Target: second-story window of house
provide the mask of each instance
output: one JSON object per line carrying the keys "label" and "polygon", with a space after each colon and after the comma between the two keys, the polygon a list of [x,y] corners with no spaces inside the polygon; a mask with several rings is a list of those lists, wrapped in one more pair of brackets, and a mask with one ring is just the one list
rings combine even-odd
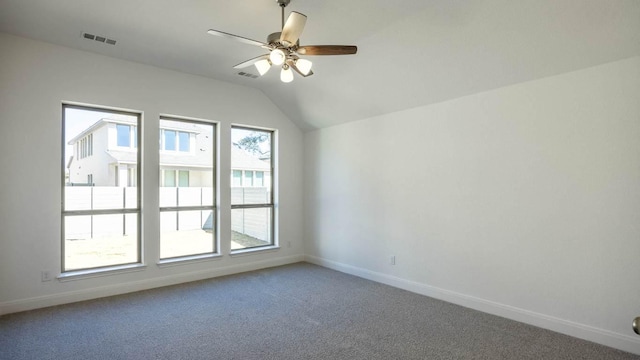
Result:
{"label": "second-story window of house", "polygon": [[183,132],[178,132],[178,137],[179,151],[185,152],[189,152],[190,150],[190,137],[189,133]]}
{"label": "second-story window of house", "polygon": [[133,148],[137,148],[137,126],[133,125],[121,124],[116,124],[116,143],[118,147]]}
{"label": "second-story window of house", "polygon": [[161,129],[160,148],[163,150],[168,151],[191,152],[191,141],[192,133],[185,131],[181,131],[169,129]]}

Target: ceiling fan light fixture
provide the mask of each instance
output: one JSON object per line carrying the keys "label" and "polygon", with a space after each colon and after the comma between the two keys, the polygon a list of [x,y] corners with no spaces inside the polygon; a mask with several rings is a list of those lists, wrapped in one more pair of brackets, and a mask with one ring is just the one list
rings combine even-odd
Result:
{"label": "ceiling fan light fixture", "polygon": [[292,82],[294,78],[293,72],[289,66],[285,64],[282,68],[281,75],[280,73],[280,78],[282,82],[287,83]]}
{"label": "ceiling fan light fixture", "polygon": [[273,50],[272,50],[269,56],[269,58],[272,64],[278,66],[284,64],[284,63],[286,59],[285,53],[280,49],[275,49]]}
{"label": "ceiling fan light fixture", "polygon": [[304,59],[297,59],[295,63],[296,66],[300,72],[304,75],[308,75],[311,70],[312,66],[312,62],[308,60]]}
{"label": "ceiling fan light fixture", "polygon": [[258,61],[254,64],[256,68],[260,75],[261,76],[267,73],[271,67],[271,63],[267,59],[263,59]]}

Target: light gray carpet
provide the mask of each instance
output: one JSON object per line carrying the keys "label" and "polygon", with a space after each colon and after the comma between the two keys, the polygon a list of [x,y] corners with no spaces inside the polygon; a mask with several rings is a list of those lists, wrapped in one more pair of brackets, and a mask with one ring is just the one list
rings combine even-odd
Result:
{"label": "light gray carpet", "polygon": [[447,303],[306,263],[292,265],[73,304],[8,315],[0,317],[0,359],[320,359],[640,359],[638,356]]}

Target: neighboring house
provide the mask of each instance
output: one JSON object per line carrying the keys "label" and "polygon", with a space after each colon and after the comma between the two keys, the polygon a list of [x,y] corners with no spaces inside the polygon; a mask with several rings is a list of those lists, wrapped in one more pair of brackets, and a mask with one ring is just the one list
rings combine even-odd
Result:
{"label": "neighboring house", "polygon": [[232,162],[231,160],[232,170],[231,187],[260,187],[271,188],[271,175],[270,162],[262,160],[258,155],[253,155],[246,151],[240,148],[240,146],[234,143],[232,147]]}
{"label": "neighboring house", "polygon": [[[78,185],[132,187],[137,185],[137,127],[134,121],[103,118],[70,140],[68,144],[73,146],[73,153],[67,165],[68,171],[67,185]],[[160,151],[160,185],[166,187],[188,187],[211,186],[213,182],[213,175],[210,170],[213,162],[213,150],[208,145],[212,141],[206,138],[213,135],[204,132],[197,124],[183,123],[173,123],[170,128],[161,128],[159,141]]]}
{"label": "neighboring house", "polygon": [[[91,206],[96,205],[98,201],[107,201],[115,196],[102,196],[98,194],[111,194],[115,187],[123,188],[125,201],[135,201],[134,192],[128,193],[126,188],[135,187],[137,183],[137,128],[135,120],[102,118],[67,142],[74,148],[67,164],[68,172],[66,181],[68,186],[93,186]],[[215,149],[211,148],[211,130],[194,123],[172,121],[169,126],[161,124],[159,138],[160,160],[160,204],[169,203],[180,205],[201,205],[202,191],[214,185],[212,167]],[[261,160],[260,155],[254,155],[233,144],[232,149],[231,195],[233,204],[264,204],[270,202],[271,190],[271,176],[270,161]],[[233,211],[233,230],[265,240],[271,231],[269,217],[252,211]],[[213,230],[213,214],[194,214],[183,214],[179,226],[175,218],[166,217],[163,221],[163,229],[184,230],[196,229]],[[82,188],[67,192],[67,205],[81,203],[82,196],[75,196]],[[105,228],[120,231],[116,225]],[[97,233],[91,228],[91,237]],[[195,203],[186,204],[182,201],[191,202],[195,199]],[[82,235],[90,230],[82,229]],[[188,216],[194,217],[189,222]]]}

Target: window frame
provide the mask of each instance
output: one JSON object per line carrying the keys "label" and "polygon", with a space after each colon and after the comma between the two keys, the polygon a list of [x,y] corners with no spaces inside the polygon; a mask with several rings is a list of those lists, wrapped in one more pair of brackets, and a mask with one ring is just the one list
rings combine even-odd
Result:
{"label": "window frame", "polygon": [[[276,221],[278,217],[276,213],[277,208],[275,204],[275,194],[276,190],[275,185],[277,181],[276,166],[277,153],[276,152],[276,138],[277,130],[273,129],[264,128],[245,125],[238,125],[231,124],[231,135],[234,129],[262,132],[270,133],[270,165],[269,170],[270,172],[269,203],[259,204],[234,204],[230,202],[231,211],[238,209],[256,209],[267,208],[271,209],[269,236],[271,240],[270,244],[256,246],[233,250],[229,250],[231,255],[235,255],[250,252],[273,249],[279,247],[279,242],[276,236]],[[244,180],[245,174],[245,170],[241,170],[241,186],[245,188]],[[234,170],[232,160],[230,164],[230,169],[232,176]],[[232,140],[230,146],[234,146]],[[229,226],[233,227],[230,221]],[[252,172],[256,173],[253,169]]]}
{"label": "window frame", "polygon": [[[131,111],[91,105],[82,105],[62,102],[61,141],[61,251],[61,277],[114,270],[118,270],[132,266],[143,266],[142,239],[142,176],[136,176],[136,190],[137,196],[135,208],[110,209],[70,210],[65,210],[66,186],[65,170],[66,166],[66,153],[65,149],[67,140],[65,137],[66,133],[66,109],[72,109],[117,114],[131,116],[137,118],[136,128],[142,127],[142,112]],[[121,215],[125,216],[128,214],[137,214],[137,219],[136,223],[137,251],[135,262],[116,264],[85,268],[66,270],[66,238],[65,219],[70,216],[113,215]],[[136,147],[137,156],[136,170],[138,174],[142,174],[142,151]],[[142,131],[137,131],[137,142],[139,145],[142,141],[141,137]],[[93,138],[90,144],[93,145]]]}
{"label": "window frame", "polygon": [[[159,123],[163,120],[189,123],[210,126],[213,128],[212,143],[212,205],[190,206],[172,206],[158,207],[158,213],[167,212],[175,212],[178,218],[181,211],[204,211],[208,210],[212,211],[212,219],[215,230],[212,235],[213,247],[213,252],[174,256],[161,258],[161,251],[159,257],[159,264],[163,264],[184,261],[205,257],[220,256],[218,205],[218,159],[219,143],[218,136],[219,128],[218,123],[210,120],[187,118],[178,116],[166,115],[159,115]],[[159,154],[164,152],[188,154],[192,152],[181,152],[179,149],[179,131],[172,129],[163,129],[159,127],[160,141]],[[165,147],[165,131],[171,131],[175,132],[175,150],[167,150]],[[179,188],[181,169],[161,170],[160,158],[157,165],[159,173],[163,175],[168,171],[172,171],[174,175],[175,187]],[[156,190],[159,191],[164,186],[164,179],[161,179]],[[161,238],[162,234],[162,230],[158,228],[160,236],[158,242],[159,250],[162,244]],[[189,147],[191,151],[191,133],[187,132],[189,141]]]}

